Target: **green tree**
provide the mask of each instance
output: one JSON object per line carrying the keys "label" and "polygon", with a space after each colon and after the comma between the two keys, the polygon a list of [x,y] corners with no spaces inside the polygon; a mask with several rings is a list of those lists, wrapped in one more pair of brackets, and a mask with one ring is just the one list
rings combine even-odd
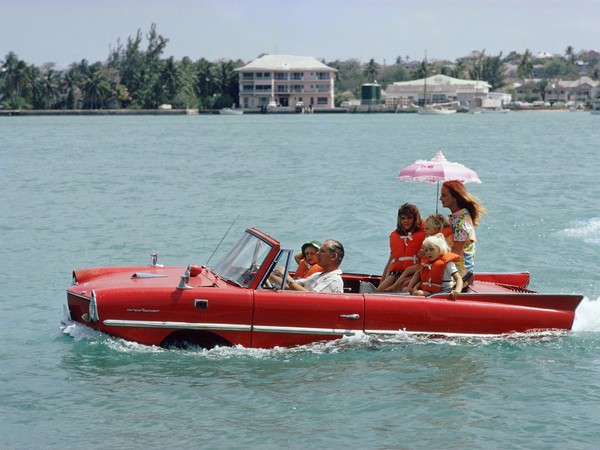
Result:
{"label": "green tree", "polygon": [[171,57],[164,61],[163,63],[157,79],[155,91],[157,100],[156,100],[159,104],[166,103],[172,104],[174,98],[181,88],[181,72],[173,57]]}
{"label": "green tree", "polygon": [[483,71],[482,78],[491,85],[491,89],[494,90],[498,89],[504,86],[505,82],[505,68],[502,62],[502,52],[498,56],[492,57],[488,57],[485,59]]}
{"label": "green tree", "polygon": [[231,61],[223,61],[216,66],[215,80],[217,84],[217,90],[224,95],[226,95],[234,99],[238,97],[239,93],[239,85],[237,72],[235,72],[235,66],[234,62],[230,60]]}
{"label": "green tree", "polygon": [[375,83],[377,80],[380,67],[372,58],[365,66],[363,70],[363,75],[365,79],[368,83]]}
{"label": "green tree", "polygon": [[534,89],[533,87],[533,92],[539,94],[544,102],[546,99],[546,94],[545,90],[548,84],[548,79],[542,79],[536,83]]}
{"label": "green tree", "polygon": [[43,89],[43,97],[44,105],[46,109],[53,109],[59,98],[59,84],[60,78],[58,73],[53,70],[53,67],[48,67],[41,81]]}
{"label": "green tree", "polygon": [[431,70],[429,65],[426,59],[423,59],[420,64],[416,71],[414,72],[413,77],[415,79],[419,79],[426,78],[431,75]]}
{"label": "green tree", "polygon": [[64,107],[71,110],[77,108],[77,99],[76,94],[78,87],[79,80],[78,73],[72,66],[69,70],[64,72],[60,82],[62,86],[64,92],[66,92],[66,98],[64,102]]}
{"label": "green tree", "polygon": [[146,51],[141,48],[143,40],[142,32],[139,28],[135,37],[129,37],[124,47],[118,40],[116,48],[112,49],[108,59],[108,66],[117,69],[120,80],[119,81],[128,91],[134,107],[143,108],[156,107],[159,103],[159,99],[155,98],[157,91],[158,80],[161,69],[161,56],[169,40],[157,33],[156,24],[152,23],[150,31],[146,34],[147,44]]}
{"label": "green tree", "polygon": [[576,63],[576,56],[573,47],[569,45],[566,49],[565,52],[565,56],[568,62],[568,63],[572,65]]}
{"label": "green tree", "polygon": [[567,64],[563,59],[554,58],[544,63],[544,70],[547,78],[557,78],[566,75],[569,71]]}
{"label": "green tree", "polygon": [[518,78],[522,79],[526,79],[531,77],[533,72],[533,64],[531,60],[531,53],[528,48],[520,59],[517,69],[517,74]]}
{"label": "green tree", "polygon": [[202,106],[205,106],[206,101],[216,92],[216,85],[217,85],[214,74],[215,70],[213,67],[215,65],[203,58],[196,62],[196,64],[194,89],[198,98],[199,98]]}
{"label": "green tree", "polygon": [[336,91],[342,93],[351,90],[356,97],[360,98],[361,92],[361,85],[364,81],[362,72],[363,68],[362,64],[356,59],[351,59],[346,61],[334,60],[336,61],[325,63],[329,66],[335,68],[338,72],[338,78],[336,82]]}
{"label": "green tree", "polygon": [[33,84],[35,80],[31,69],[24,61],[20,60],[14,52],[9,52],[6,58],[0,73],[0,79],[2,82],[2,92],[7,100],[7,107],[16,105],[20,108],[31,108],[30,102],[33,89]]}
{"label": "green tree", "polygon": [[449,72],[448,75],[453,77],[455,78],[464,79],[466,69],[466,64],[464,60],[463,59],[459,59],[454,66]]}
{"label": "green tree", "polygon": [[84,101],[84,103],[90,109],[102,108],[107,100],[113,96],[109,81],[103,72],[100,64],[96,63],[88,67],[81,87]]}

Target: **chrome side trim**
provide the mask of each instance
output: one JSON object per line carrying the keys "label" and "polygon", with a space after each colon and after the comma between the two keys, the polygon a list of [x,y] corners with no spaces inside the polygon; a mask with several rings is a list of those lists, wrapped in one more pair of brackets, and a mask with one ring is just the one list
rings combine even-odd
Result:
{"label": "chrome side trim", "polygon": [[272,333],[299,334],[329,335],[352,335],[358,332],[362,332],[362,330],[342,329],[311,328],[305,327],[290,327],[268,326],[255,325],[252,330],[257,332]]}
{"label": "chrome side trim", "polygon": [[129,320],[105,319],[102,324],[109,326],[131,327],[152,328],[167,328],[201,330],[218,330],[222,331],[226,330],[235,331],[251,331],[251,325],[226,324],[206,323],[171,322],[161,321],[145,321]]}
{"label": "chrome side trim", "polygon": [[363,330],[333,329],[299,327],[256,326],[247,325],[231,324],[201,323],[177,322],[149,321],[107,319],[102,322],[105,326],[127,327],[156,328],[190,329],[195,330],[240,331],[252,331],[268,333],[302,334],[325,335],[341,336],[342,335],[352,335],[359,332]]}
{"label": "chrome side trim", "polygon": [[89,320],[92,322],[98,322],[99,320],[99,316],[97,304],[95,291],[93,289],[91,292],[91,300],[88,308],[89,316]]}

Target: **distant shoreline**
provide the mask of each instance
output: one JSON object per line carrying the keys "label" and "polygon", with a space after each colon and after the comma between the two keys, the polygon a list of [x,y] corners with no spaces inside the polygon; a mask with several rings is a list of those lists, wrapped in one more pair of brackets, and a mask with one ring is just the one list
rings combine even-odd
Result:
{"label": "distant shoreline", "polygon": [[[219,115],[219,110],[175,109],[89,109],[67,110],[14,110],[0,109],[0,116],[79,116],[102,115],[106,116],[149,115]],[[276,110],[270,111],[266,114],[299,114],[292,108],[282,108]],[[331,109],[315,110],[314,113],[344,113],[349,112],[344,108],[335,108]],[[252,110],[244,110],[244,114],[265,114],[265,113],[258,109]]]}
{"label": "distant shoreline", "polygon": [[[5,116],[73,116],[126,116],[149,115],[219,115],[219,110],[172,109],[141,109],[137,110],[123,109],[118,109],[66,110],[8,110],[0,109],[0,117]],[[383,113],[390,114],[394,114],[395,110],[349,110],[345,108],[335,108],[323,110],[314,110],[314,114],[334,113],[339,114],[378,114]],[[563,108],[524,108],[520,109],[511,109],[508,111],[517,113],[524,112],[541,112],[548,113],[569,112],[569,109]],[[293,110],[283,109],[268,112],[267,115],[286,114],[299,114]],[[249,115],[262,114],[260,110],[245,110],[244,113]],[[416,111],[402,111],[397,114],[403,114],[415,112]]]}

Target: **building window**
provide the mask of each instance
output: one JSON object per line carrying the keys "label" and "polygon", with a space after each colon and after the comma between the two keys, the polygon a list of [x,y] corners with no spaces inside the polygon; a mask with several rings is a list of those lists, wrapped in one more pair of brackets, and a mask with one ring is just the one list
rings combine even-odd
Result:
{"label": "building window", "polygon": [[277,73],[275,77],[277,81],[278,80],[287,80],[288,78],[287,73]]}
{"label": "building window", "polygon": [[328,103],[328,98],[326,97],[318,97],[317,100],[317,104],[320,105],[327,105]]}
{"label": "building window", "polygon": [[302,80],[304,74],[301,72],[294,72],[292,75],[292,79],[295,80]]}
{"label": "building window", "polygon": [[254,74],[252,73],[243,73],[242,79],[244,80],[248,80],[250,81],[254,79]]}
{"label": "building window", "polygon": [[320,80],[329,80],[330,76],[329,77],[329,72],[320,72],[317,74],[317,78]]}

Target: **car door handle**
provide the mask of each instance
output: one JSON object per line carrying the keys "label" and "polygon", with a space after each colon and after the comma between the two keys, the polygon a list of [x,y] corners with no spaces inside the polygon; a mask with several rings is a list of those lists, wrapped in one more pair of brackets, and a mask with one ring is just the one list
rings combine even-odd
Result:
{"label": "car door handle", "polygon": [[355,319],[355,320],[360,318],[360,315],[358,314],[341,314],[340,317],[343,318],[351,319]]}

